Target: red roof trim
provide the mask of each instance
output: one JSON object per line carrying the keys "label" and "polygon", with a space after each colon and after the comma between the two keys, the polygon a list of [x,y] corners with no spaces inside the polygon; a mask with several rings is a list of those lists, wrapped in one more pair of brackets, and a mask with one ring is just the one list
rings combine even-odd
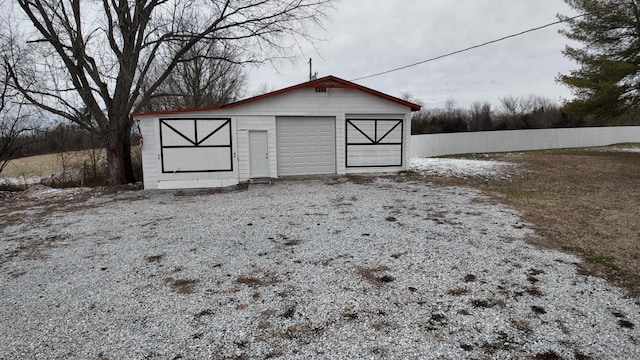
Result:
{"label": "red roof trim", "polygon": [[291,91],[303,88],[347,88],[356,89],[385,99],[411,108],[411,112],[420,110],[421,106],[383,93],[330,75],[317,79],[271,92],[232,103],[214,107],[200,108],[184,109],[164,111],[140,113],[131,114],[132,117],[175,114],[193,112],[207,111],[231,108],[246,104]]}

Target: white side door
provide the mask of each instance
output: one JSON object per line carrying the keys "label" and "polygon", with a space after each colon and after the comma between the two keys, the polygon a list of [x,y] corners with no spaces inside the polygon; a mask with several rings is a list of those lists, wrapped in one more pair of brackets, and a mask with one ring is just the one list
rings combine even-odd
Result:
{"label": "white side door", "polygon": [[249,147],[250,169],[250,177],[253,178],[269,177],[268,145],[267,131],[249,131]]}

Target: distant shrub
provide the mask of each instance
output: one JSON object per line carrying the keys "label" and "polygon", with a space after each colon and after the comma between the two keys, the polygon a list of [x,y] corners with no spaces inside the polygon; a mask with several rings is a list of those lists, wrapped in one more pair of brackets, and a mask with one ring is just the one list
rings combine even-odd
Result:
{"label": "distant shrub", "polygon": [[[444,108],[436,109],[423,108],[422,110],[413,113],[412,122],[412,134],[444,133],[476,131],[559,128],[590,126],[594,126],[596,122],[593,117],[580,117],[566,114],[562,106],[551,100],[538,96],[533,96],[517,98],[510,96],[501,99],[501,108],[493,109],[489,103],[475,102],[467,110],[456,106],[454,99],[449,99],[445,104]],[[628,125],[631,123],[640,124],[637,116],[633,119],[624,119],[623,123]],[[622,125],[620,122],[614,125]]]}

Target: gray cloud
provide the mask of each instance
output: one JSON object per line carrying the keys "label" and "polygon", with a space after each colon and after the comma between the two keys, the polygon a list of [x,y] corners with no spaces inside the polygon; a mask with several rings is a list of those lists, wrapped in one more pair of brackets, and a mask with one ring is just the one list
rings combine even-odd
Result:
{"label": "gray cloud", "polygon": [[[297,62],[279,64],[276,69],[267,66],[251,71],[249,77],[254,92],[265,83],[273,90],[308,80],[308,57],[313,58],[314,68],[319,76],[334,75],[349,80],[413,63],[516,33],[556,21],[556,13],[573,14],[566,4],[559,0],[432,0],[428,1],[392,0],[342,0],[325,24],[326,31],[316,31],[317,36],[328,40],[317,44],[319,56],[311,46],[303,45],[303,53]],[[558,73],[565,73],[576,66],[560,54],[568,41],[557,32],[561,24],[432,62],[377,77],[356,81],[360,84],[396,96],[407,91],[430,107],[439,107],[451,96],[463,107],[475,101],[488,101],[497,106],[500,97],[511,95],[515,96],[540,95],[556,100],[571,97],[570,90],[554,81]]]}

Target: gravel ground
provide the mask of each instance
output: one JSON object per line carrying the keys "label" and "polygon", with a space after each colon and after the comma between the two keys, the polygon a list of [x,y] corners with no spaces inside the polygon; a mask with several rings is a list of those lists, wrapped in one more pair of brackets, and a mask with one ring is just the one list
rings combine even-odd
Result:
{"label": "gravel ground", "polygon": [[194,359],[198,358],[229,359],[303,358],[334,359],[418,358],[422,359],[515,358],[566,359],[635,359],[640,357],[640,306],[603,280],[577,273],[578,258],[561,252],[536,248],[522,241],[533,233],[514,210],[496,203],[479,192],[466,188],[438,187],[408,176],[396,178],[316,179],[249,186],[247,190],[220,193],[143,191],[96,195],[82,202],[50,198],[2,216],[0,271],[0,359]]}

